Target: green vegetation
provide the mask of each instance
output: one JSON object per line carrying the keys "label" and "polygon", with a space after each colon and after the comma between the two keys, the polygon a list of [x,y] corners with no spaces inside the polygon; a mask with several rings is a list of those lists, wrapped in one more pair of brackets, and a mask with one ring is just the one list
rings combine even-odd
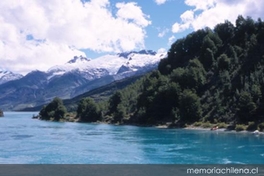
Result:
{"label": "green vegetation", "polygon": [[202,123],[201,127],[206,128],[211,128],[215,126],[216,125],[214,125],[207,121],[208,122]]}
{"label": "green vegetation", "polygon": [[235,128],[238,131],[247,129],[250,130],[259,129],[263,130],[264,116],[264,24],[261,20],[255,21],[249,17],[245,18],[239,15],[235,26],[228,21],[217,25],[214,29],[205,28],[192,33],[172,44],[167,57],[160,62],[158,69],[146,75],[132,84],[112,94],[110,98],[96,103],[90,98],[81,100],[78,105],[77,112],[77,118],[84,122],[105,121],[112,123],[121,123],[144,125],[170,124],[174,126],[182,127],[196,122],[196,126],[207,126],[218,125],[224,128],[230,123],[237,124]]}
{"label": "green vegetation", "polygon": [[84,99],[83,99],[79,102],[77,112],[77,116],[75,116],[81,120],[79,121],[86,122],[95,122],[99,120],[100,120],[100,114],[98,106],[94,101],[94,100],[90,98],[86,98]]}
{"label": "green vegetation", "polygon": [[227,128],[228,125],[226,123],[222,122],[220,123],[219,123],[215,126],[218,126],[219,129],[223,128]]}
{"label": "green vegetation", "polygon": [[260,131],[264,131],[264,122],[260,124],[259,123],[258,127]]}
{"label": "green vegetation", "polygon": [[66,109],[61,99],[57,97],[55,97],[52,102],[42,108],[39,114],[40,118],[40,119],[45,120],[50,120],[59,121],[64,118],[66,113]]}
{"label": "green vegetation", "polygon": [[248,125],[246,129],[248,131],[253,131],[258,130],[258,125],[254,122],[248,122]]}
{"label": "green vegetation", "polygon": [[237,124],[235,128],[235,130],[239,132],[239,131],[243,131],[247,129],[247,127],[245,125],[241,124]]}

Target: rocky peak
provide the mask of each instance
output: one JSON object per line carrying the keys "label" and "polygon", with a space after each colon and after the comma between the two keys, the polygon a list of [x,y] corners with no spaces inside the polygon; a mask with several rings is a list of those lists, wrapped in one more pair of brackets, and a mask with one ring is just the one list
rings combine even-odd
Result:
{"label": "rocky peak", "polygon": [[154,51],[152,50],[142,50],[137,53],[141,54],[154,55],[158,54]]}
{"label": "rocky peak", "polygon": [[154,51],[152,50],[142,50],[138,51],[134,51],[128,52],[118,53],[118,56],[121,57],[128,58],[130,54],[141,54],[150,55],[154,55],[158,54]]}
{"label": "rocky peak", "polygon": [[2,84],[6,82],[22,78],[23,76],[21,74],[17,74],[10,71],[0,69],[0,84]]}
{"label": "rocky peak", "polygon": [[86,59],[88,58],[82,56],[81,54],[78,58],[78,56],[74,56],[74,58],[67,62],[71,64],[72,63],[74,63],[86,61],[90,61],[90,59]]}

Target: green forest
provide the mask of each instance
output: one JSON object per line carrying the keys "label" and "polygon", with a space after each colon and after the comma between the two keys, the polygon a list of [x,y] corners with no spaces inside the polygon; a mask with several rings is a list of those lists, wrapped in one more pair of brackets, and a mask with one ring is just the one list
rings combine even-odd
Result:
{"label": "green forest", "polygon": [[[168,124],[172,127],[182,127],[193,124],[198,125],[209,124],[218,124],[223,126],[233,124],[233,128],[240,129],[254,130],[256,129],[263,130],[264,126],[264,22],[259,18],[256,22],[250,17],[239,16],[234,24],[226,20],[226,21],[215,26],[214,29],[206,28],[191,33],[185,37],[180,39],[173,43],[168,51],[168,56],[159,63],[158,69],[144,76],[135,82],[111,95],[108,100],[96,101],[89,97],[82,99],[78,104],[74,118],[82,122],[102,122],[124,124],[147,125],[157,125]],[[48,120],[52,118],[53,120],[67,119],[66,109],[61,100],[55,98],[51,103],[43,107],[39,114],[41,119]]]}

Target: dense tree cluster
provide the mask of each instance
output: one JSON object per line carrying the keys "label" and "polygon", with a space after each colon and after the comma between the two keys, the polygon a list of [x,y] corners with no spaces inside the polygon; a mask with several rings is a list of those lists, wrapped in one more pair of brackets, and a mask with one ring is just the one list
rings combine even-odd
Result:
{"label": "dense tree cluster", "polygon": [[[175,122],[191,123],[198,121],[248,123],[249,121],[258,122],[263,121],[264,101],[264,24],[261,20],[255,21],[249,17],[245,18],[239,15],[235,26],[227,20],[221,24],[216,25],[214,29],[205,28],[192,33],[183,38],[178,40],[173,44],[168,52],[168,57],[162,60],[159,65],[158,70],[151,73],[127,88],[115,94],[110,98],[108,110],[110,114],[120,114],[121,117],[129,117],[130,122],[145,124],[154,124],[162,122]],[[116,120],[123,120],[120,117]]]}
{"label": "dense tree cluster", "polygon": [[94,101],[92,98],[84,98],[79,102],[77,112],[77,117],[81,120],[79,121],[86,122],[95,122],[99,120],[100,120],[100,114],[98,106]]}
{"label": "dense tree cluster", "polygon": [[[143,124],[158,124],[165,123],[182,124],[191,123],[199,121],[210,122],[223,122],[227,123],[232,122],[241,124],[250,122],[259,123],[264,122],[264,24],[261,20],[255,21],[249,17],[245,18],[239,15],[234,25],[227,20],[223,23],[216,25],[214,29],[205,28],[192,33],[172,44],[167,57],[160,62],[157,70],[150,73],[134,83],[115,93],[110,97],[108,101],[96,103],[91,99],[87,98],[82,100],[78,105],[77,116],[83,121],[91,122],[99,120],[103,121],[110,118],[111,122]],[[43,117],[49,117],[54,115],[49,115],[43,114]]]}
{"label": "dense tree cluster", "polygon": [[55,97],[50,103],[42,108],[39,114],[40,118],[40,119],[45,120],[51,120],[58,121],[64,117],[66,113],[67,112],[65,107],[61,99],[57,97]]}

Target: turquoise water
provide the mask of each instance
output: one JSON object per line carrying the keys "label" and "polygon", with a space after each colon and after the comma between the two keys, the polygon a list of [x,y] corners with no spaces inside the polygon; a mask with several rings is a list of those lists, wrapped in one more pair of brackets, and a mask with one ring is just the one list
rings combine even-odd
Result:
{"label": "turquoise water", "polygon": [[112,164],[155,164],[159,163],[164,164],[214,164],[235,163],[258,164],[264,164],[264,135],[257,135],[246,133],[236,133],[199,130],[169,129],[160,129],[148,127],[122,126],[118,126],[102,124],[65,123],[41,121],[35,119],[31,119],[32,115],[38,113],[28,112],[6,112],[4,118],[0,118],[0,163],[31,164],[65,164],[85,164],[89,163]]}

